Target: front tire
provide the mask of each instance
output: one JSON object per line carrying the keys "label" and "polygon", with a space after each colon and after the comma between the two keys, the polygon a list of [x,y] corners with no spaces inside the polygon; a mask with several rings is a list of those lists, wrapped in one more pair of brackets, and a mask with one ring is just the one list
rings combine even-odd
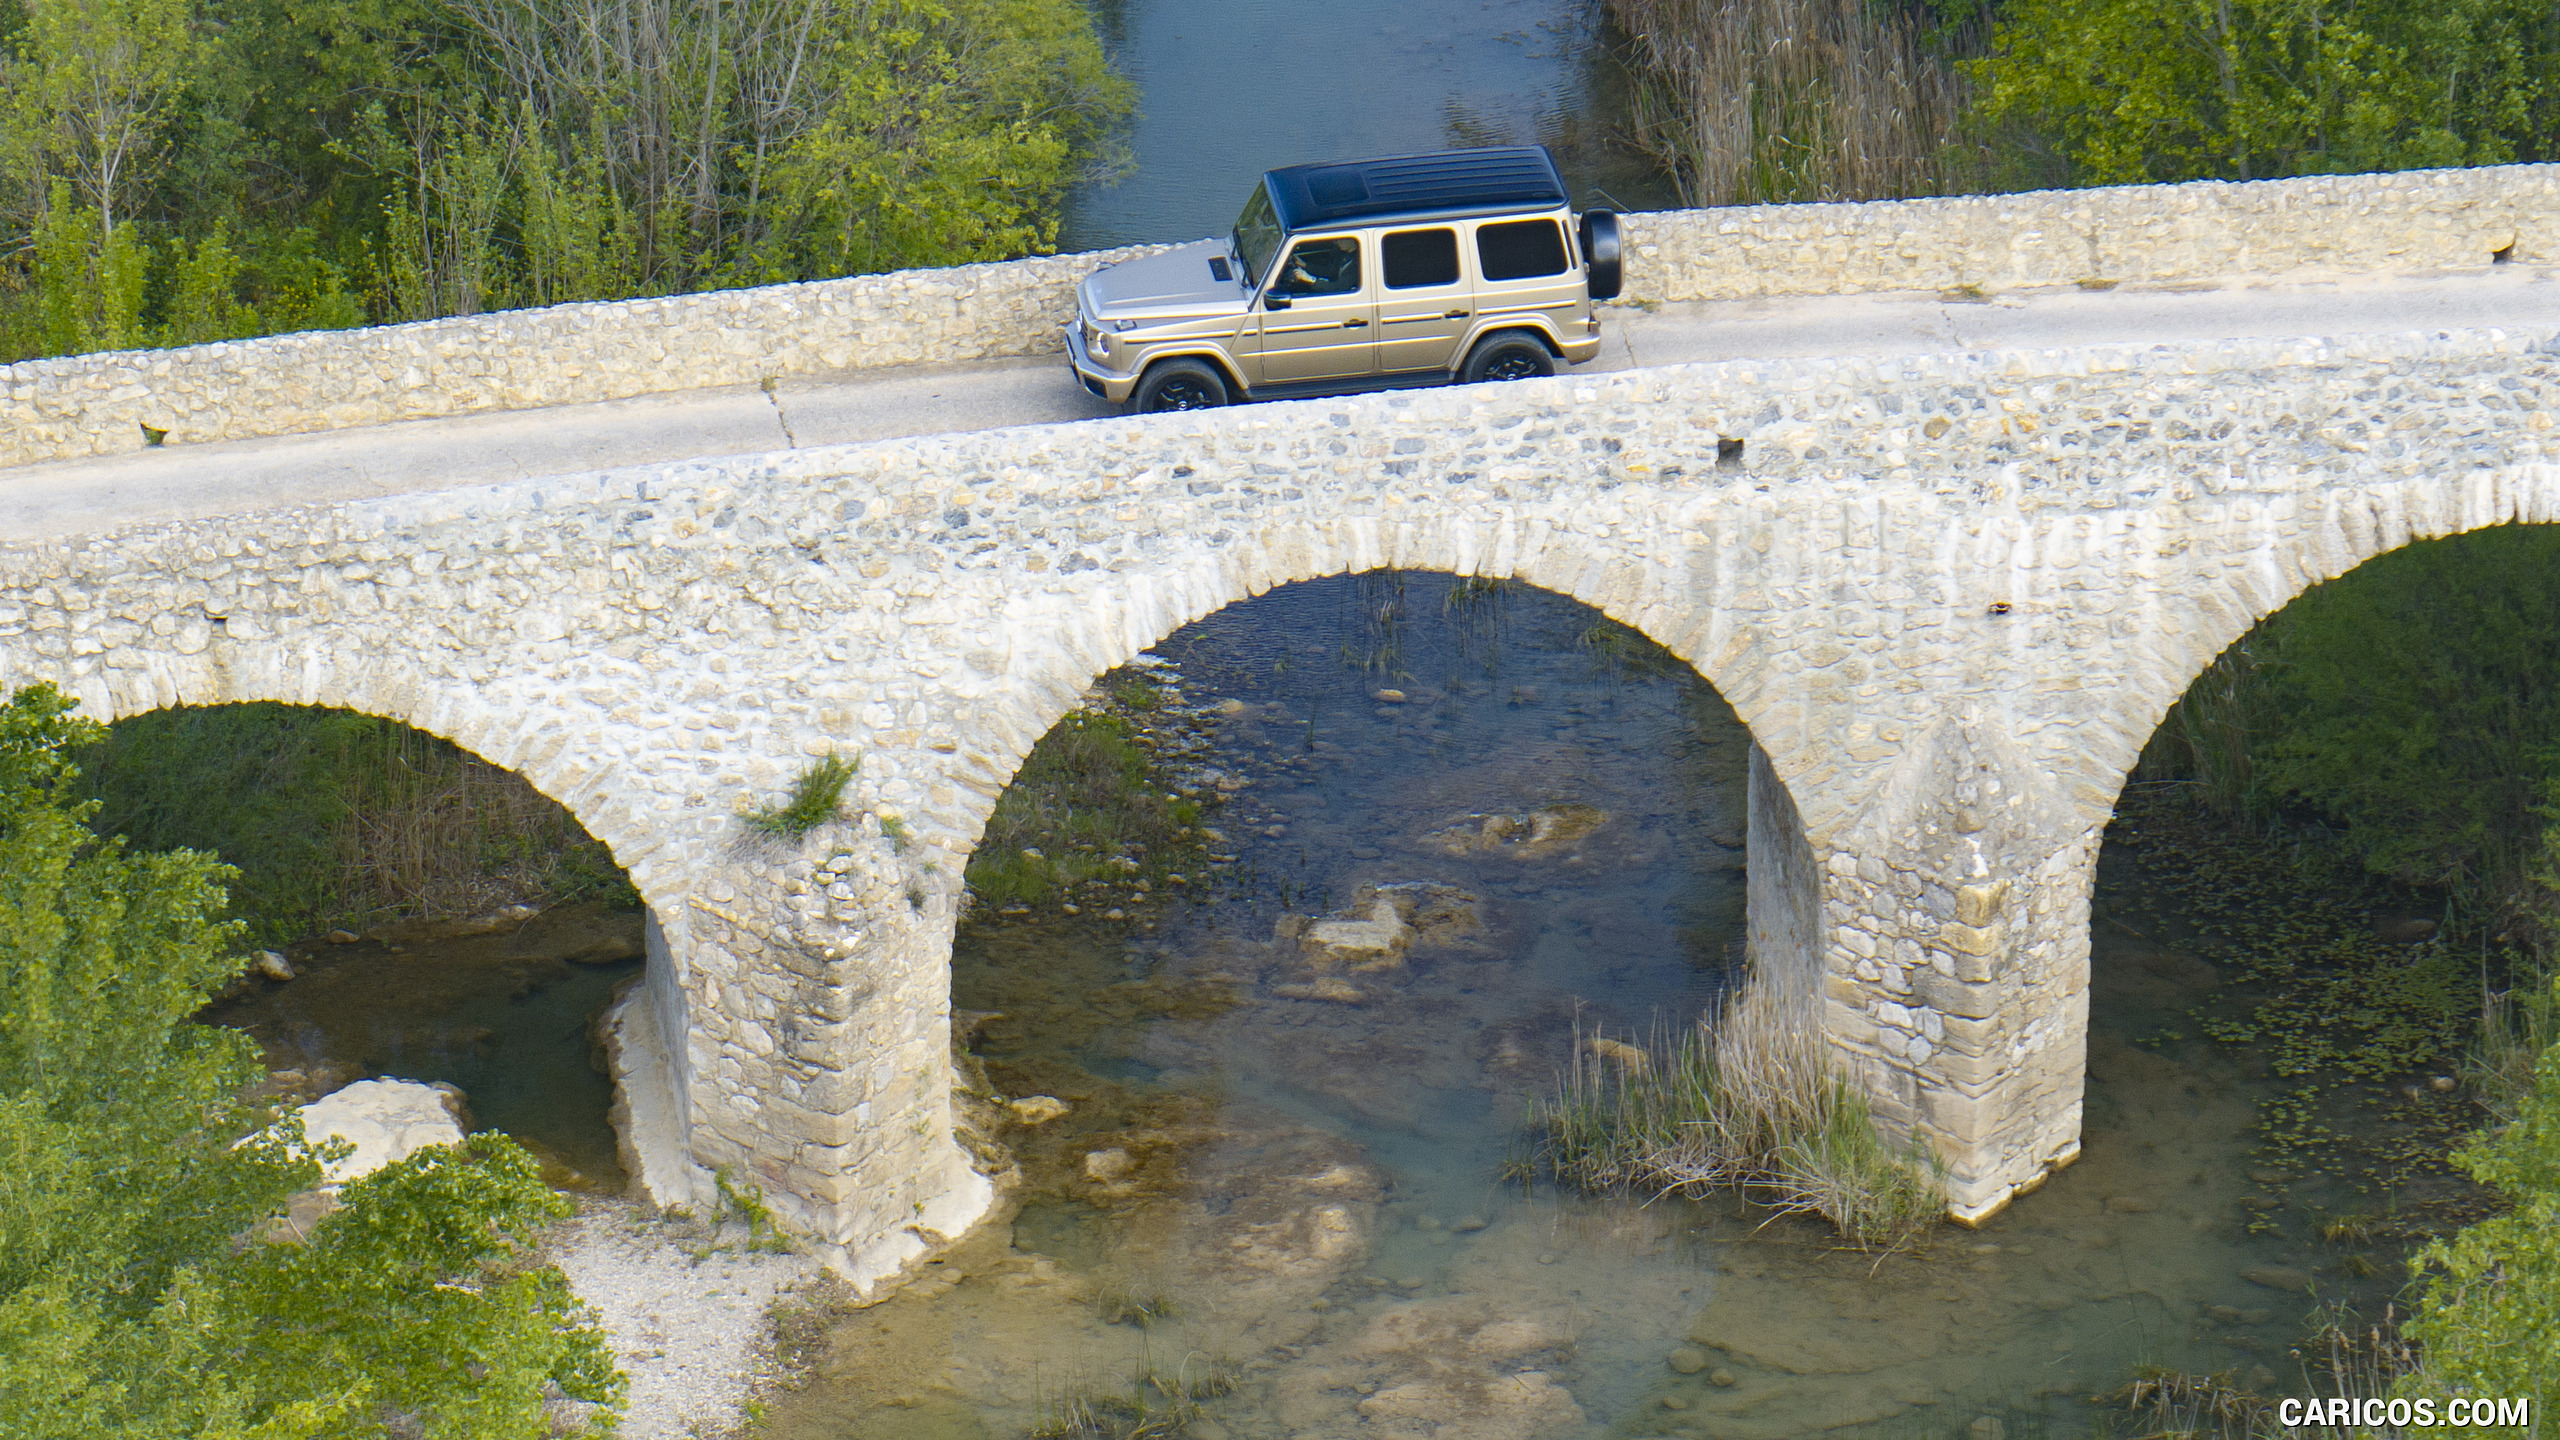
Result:
{"label": "front tire", "polygon": [[1193,359],[1171,359],[1150,367],[1132,395],[1131,408],[1136,414],[1210,409],[1225,406],[1230,398],[1225,378],[1212,365]]}
{"label": "front tire", "polygon": [[1523,380],[1552,376],[1555,372],[1554,357],[1538,339],[1521,332],[1509,332],[1489,337],[1480,343],[1467,359],[1462,380],[1469,384]]}

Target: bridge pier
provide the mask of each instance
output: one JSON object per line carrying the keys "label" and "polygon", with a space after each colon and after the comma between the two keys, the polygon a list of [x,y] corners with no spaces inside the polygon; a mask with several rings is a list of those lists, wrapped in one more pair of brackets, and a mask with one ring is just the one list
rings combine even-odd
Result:
{"label": "bridge pier", "polygon": [[1807,847],[1819,854],[1819,890],[1818,902],[1821,943],[1813,959],[1820,1025],[1869,1101],[1884,1136],[1916,1136],[1943,1167],[1950,1214],[1968,1225],[1987,1218],[2076,1158],[2080,1143],[2087,1030],[2089,901],[2102,829],[2061,803],[1979,711],[1940,724],[1836,843]]}
{"label": "bridge pier", "polygon": [[644,1199],[706,1212],[722,1203],[721,1187],[761,1197],[781,1226],[819,1242],[828,1261],[863,1290],[972,1225],[992,1204],[993,1188],[956,1145],[950,1096],[949,977],[952,898],[918,883],[871,814],[857,823],[829,826],[804,846],[750,846],[695,887],[680,916],[651,916],[647,972],[609,1022],[624,1158]]}

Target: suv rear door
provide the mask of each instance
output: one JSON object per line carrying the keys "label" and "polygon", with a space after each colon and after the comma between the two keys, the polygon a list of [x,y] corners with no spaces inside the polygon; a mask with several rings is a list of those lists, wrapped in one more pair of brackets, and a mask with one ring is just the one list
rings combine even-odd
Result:
{"label": "suv rear door", "polygon": [[[1367,375],[1376,372],[1377,338],[1374,268],[1364,236],[1354,235],[1293,239],[1266,292],[1262,309],[1260,385],[1280,385]],[[1285,308],[1271,308],[1272,297],[1285,298]]]}
{"label": "suv rear door", "polygon": [[1582,276],[1573,264],[1570,244],[1562,225],[1551,216],[1516,220],[1488,220],[1476,225],[1473,236],[1477,271],[1475,307],[1488,330],[1502,328],[1505,322],[1547,319],[1551,333],[1561,335],[1568,318],[1585,304]]}
{"label": "suv rear door", "polygon": [[1387,374],[1452,368],[1458,346],[1472,323],[1473,292],[1462,258],[1459,230],[1453,225],[1438,225],[1380,232],[1379,369]]}

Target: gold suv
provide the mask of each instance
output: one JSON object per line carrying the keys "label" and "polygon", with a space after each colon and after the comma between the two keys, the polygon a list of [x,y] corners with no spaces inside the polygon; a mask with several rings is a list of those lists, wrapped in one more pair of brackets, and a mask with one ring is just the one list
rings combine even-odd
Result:
{"label": "gold suv", "polygon": [[1596,357],[1600,343],[1595,303],[1619,291],[1618,217],[1608,211],[1573,212],[1552,155],[1543,147],[1505,147],[1272,170],[1254,188],[1230,234],[1102,269],[1083,281],[1067,341],[1074,372],[1091,393],[1141,412],[1206,408],[1236,402],[1409,386],[1533,378]]}

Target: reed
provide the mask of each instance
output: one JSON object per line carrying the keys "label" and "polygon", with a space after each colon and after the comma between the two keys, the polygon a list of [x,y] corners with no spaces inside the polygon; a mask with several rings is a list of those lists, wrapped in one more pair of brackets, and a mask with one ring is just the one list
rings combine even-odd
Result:
{"label": "reed", "polygon": [[1586,1043],[1577,1029],[1574,1061],[1552,1098],[1533,1103],[1531,1123],[1544,1137],[1547,1160],[1560,1180],[1593,1191],[1625,1190],[1695,1196],[1735,1186],[1779,1212],[1820,1215],[1859,1248],[1891,1250],[1934,1223],[1944,1206],[1941,1169],[1919,1146],[1899,1153],[1878,1138],[1864,1097],[1832,1067],[1817,1029],[1763,989],[1753,986],[1715,1016],[1665,1044]]}
{"label": "reed", "polygon": [[1668,170],[1685,204],[1693,206],[1864,200],[1953,193],[1981,187],[1983,156],[1958,138],[1966,98],[1960,78],[1915,14],[1868,0],[1607,0],[1608,15],[1628,37],[1638,81],[1632,100],[1633,141]]}

